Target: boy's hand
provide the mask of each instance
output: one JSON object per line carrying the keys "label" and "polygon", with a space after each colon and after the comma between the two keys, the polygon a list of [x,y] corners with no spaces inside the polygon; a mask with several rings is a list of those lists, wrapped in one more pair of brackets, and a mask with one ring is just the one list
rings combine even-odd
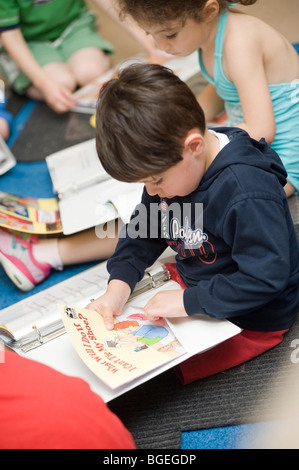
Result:
{"label": "boy's hand", "polygon": [[171,291],[158,292],[155,296],[148,301],[144,308],[144,312],[146,317],[151,321],[155,321],[159,318],[170,317],[187,317],[188,315],[184,307],[183,298],[184,290],[171,290]]}
{"label": "boy's hand", "polygon": [[125,304],[130,296],[131,292],[129,285],[122,281],[116,280],[112,280],[109,284],[106,293],[99,297],[86,306],[87,309],[93,310],[97,312],[102,315],[105,325],[108,330],[113,330],[114,326],[114,316],[120,315]]}
{"label": "boy's hand", "polygon": [[121,314],[121,309],[119,301],[114,297],[106,293],[93,301],[90,304],[86,306],[87,309],[96,311],[103,317],[104,323],[108,330],[112,330],[114,327],[114,316]]}

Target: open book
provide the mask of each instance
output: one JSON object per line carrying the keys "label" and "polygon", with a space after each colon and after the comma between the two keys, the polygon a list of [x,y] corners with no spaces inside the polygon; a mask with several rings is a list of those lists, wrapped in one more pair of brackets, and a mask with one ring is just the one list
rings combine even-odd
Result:
{"label": "open book", "polygon": [[[77,100],[77,104],[71,111],[89,114],[94,114],[96,109],[96,104],[99,94],[99,92],[103,84],[115,76],[122,69],[134,63],[141,63],[146,61],[146,53],[141,53],[123,61],[115,67],[106,72],[93,82],[81,88],[74,93]],[[163,65],[170,69],[184,81],[188,80],[200,70],[197,51],[188,56],[180,58],[175,58],[169,55],[169,59],[166,59]]]}
{"label": "open book", "polygon": [[54,190],[58,197],[60,215],[64,234],[69,235],[107,222],[114,219],[121,218],[125,224],[142,198],[143,183],[124,183],[111,178],[105,171],[100,162],[96,152],[95,139],[90,140],[80,143],[49,155],[46,159]]}
{"label": "open book", "polygon": [[24,198],[0,191],[0,226],[13,230],[26,233],[41,234],[54,234],[62,232],[62,227],[57,198]]}
{"label": "open book", "polygon": [[[111,400],[193,355],[208,349],[238,333],[240,329],[228,321],[211,319],[199,314],[189,318],[174,319],[162,325],[168,333],[156,343],[142,349],[145,344],[139,341],[139,347],[135,345],[129,350],[116,345],[121,343],[121,334],[102,329],[102,321],[99,315],[84,308],[91,300],[105,291],[108,277],[105,262],[96,266],[0,311],[0,339],[5,345],[21,355],[48,365],[66,374],[81,377],[89,383],[92,389],[106,401]],[[142,306],[160,289],[180,289],[178,284],[169,279],[169,274],[161,260],[149,269],[142,280],[137,285],[124,310],[123,315],[135,318],[141,327],[150,324],[143,319]],[[131,371],[135,374],[118,374],[114,371],[112,362],[120,364],[121,359],[132,366]],[[91,330],[97,340],[87,348],[80,338],[86,337],[91,340]],[[138,361],[146,356],[150,356],[140,370],[133,362]],[[100,365],[94,354],[106,362],[106,366]],[[127,370],[122,362],[122,371]],[[72,313],[77,317],[72,320]],[[100,352],[98,343],[102,344]],[[78,347],[78,336],[81,342]],[[123,359],[120,358],[119,354],[123,354]],[[116,321],[121,319],[117,316]]]}
{"label": "open book", "polygon": [[179,340],[174,334],[169,324],[165,321],[149,322],[143,313],[143,307],[135,306],[133,300],[125,306],[122,315],[118,316],[113,331],[108,331],[105,327],[102,317],[94,311],[66,306],[60,306],[65,327],[76,351],[84,362],[96,376],[112,389],[115,389],[162,366],[176,358],[183,356],[186,352]]}

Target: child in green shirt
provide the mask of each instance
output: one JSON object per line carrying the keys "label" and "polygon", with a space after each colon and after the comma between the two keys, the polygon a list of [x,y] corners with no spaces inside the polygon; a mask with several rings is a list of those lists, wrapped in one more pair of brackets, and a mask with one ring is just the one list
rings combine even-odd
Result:
{"label": "child in green shirt", "polygon": [[57,112],[66,112],[76,104],[73,92],[77,86],[84,86],[110,68],[109,54],[113,53],[113,46],[98,34],[94,14],[88,11],[84,0],[29,1],[17,0],[0,0],[0,36],[3,46],[0,50],[0,71],[16,92],[25,93],[30,97],[36,99],[42,99]]}

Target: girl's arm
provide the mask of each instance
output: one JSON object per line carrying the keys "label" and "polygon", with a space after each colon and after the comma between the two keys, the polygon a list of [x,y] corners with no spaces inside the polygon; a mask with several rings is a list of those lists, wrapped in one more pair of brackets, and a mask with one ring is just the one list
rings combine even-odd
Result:
{"label": "girl's arm", "polygon": [[276,131],[272,101],[267,80],[263,57],[262,45],[250,37],[242,38],[240,34],[239,41],[229,42],[228,51],[225,62],[227,69],[226,73],[228,77],[235,85],[238,91],[243,114],[244,121],[237,126],[247,131],[254,139],[259,140],[263,137],[270,144],[274,139]]}
{"label": "girl's arm", "polygon": [[208,84],[200,94],[198,97],[198,101],[202,108],[205,114],[206,122],[210,122],[214,120],[218,115],[224,111],[224,103],[222,99],[218,95],[215,88],[212,84]]}
{"label": "girl's arm", "polygon": [[55,81],[47,75],[43,68],[38,64],[30,50],[19,28],[16,29],[8,30],[1,33],[1,38],[3,45],[8,53],[23,73],[29,78],[33,85],[41,94],[49,106],[58,112],[66,111],[75,105],[75,100],[71,92],[64,86]]}
{"label": "girl's arm", "polygon": [[151,36],[147,35],[133,20],[132,18],[126,18],[121,21],[117,11],[113,4],[113,0],[94,0],[101,8],[109,14],[111,18],[121,25],[148,53],[147,59],[149,63],[164,63],[168,57],[162,52],[157,51],[154,41]]}

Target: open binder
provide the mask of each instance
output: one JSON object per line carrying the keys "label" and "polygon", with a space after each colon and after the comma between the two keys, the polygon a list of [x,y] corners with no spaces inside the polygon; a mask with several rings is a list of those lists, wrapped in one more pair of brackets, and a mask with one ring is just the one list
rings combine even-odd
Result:
{"label": "open binder", "polygon": [[115,219],[121,218],[124,223],[128,222],[130,216],[141,199],[143,184],[139,183],[126,183],[115,180],[106,173],[99,160],[96,149],[95,139],[91,139],[46,156],[46,160],[53,186],[53,190],[57,195],[63,233],[67,235],[100,225]]}
{"label": "open binder", "polygon": [[[61,335],[66,333],[64,325],[58,305],[71,299],[77,286],[80,288],[80,281],[82,286],[86,283],[90,288],[88,289],[89,295],[83,296],[76,304],[82,307],[89,303],[91,298],[98,296],[105,291],[108,275],[105,262],[87,271],[71,278],[53,287],[47,289],[18,303],[4,309],[0,313],[0,340],[8,347],[17,352],[24,354],[33,349],[37,348]],[[142,280],[138,283],[130,297],[130,300],[150,290],[155,289],[161,286],[170,279],[168,271],[163,264],[159,264],[146,272]],[[40,311],[43,310],[44,314]]]}
{"label": "open binder", "polygon": [[[184,353],[128,382],[114,388],[109,386],[86,365],[74,347],[70,336],[66,331],[60,311],[59,305],[83,308],[93,299],[106,290],[108,275],[106,268],[106,263],[102,263],[4,309],[0,313],[0,341],[20,355],[47,365],[67,375],[79,377],[88,382],[92,390],[101,396],[103,400],[107,402],[163,372],[193,355],[204,351],[222,342],[240,332],[239,328],[226,320],[216,320],[200,314],[187,318],[169,319],[168,324],[184,350]],[[169,278],[169,274],[163,263],[167,258],[167,254],[160,258],[158,262],[148,269],[144,277],[137,285],[127,305],[137,306],[139,310],[149,299],[153,295],[161,289],[180,289],[179,285]]]}

